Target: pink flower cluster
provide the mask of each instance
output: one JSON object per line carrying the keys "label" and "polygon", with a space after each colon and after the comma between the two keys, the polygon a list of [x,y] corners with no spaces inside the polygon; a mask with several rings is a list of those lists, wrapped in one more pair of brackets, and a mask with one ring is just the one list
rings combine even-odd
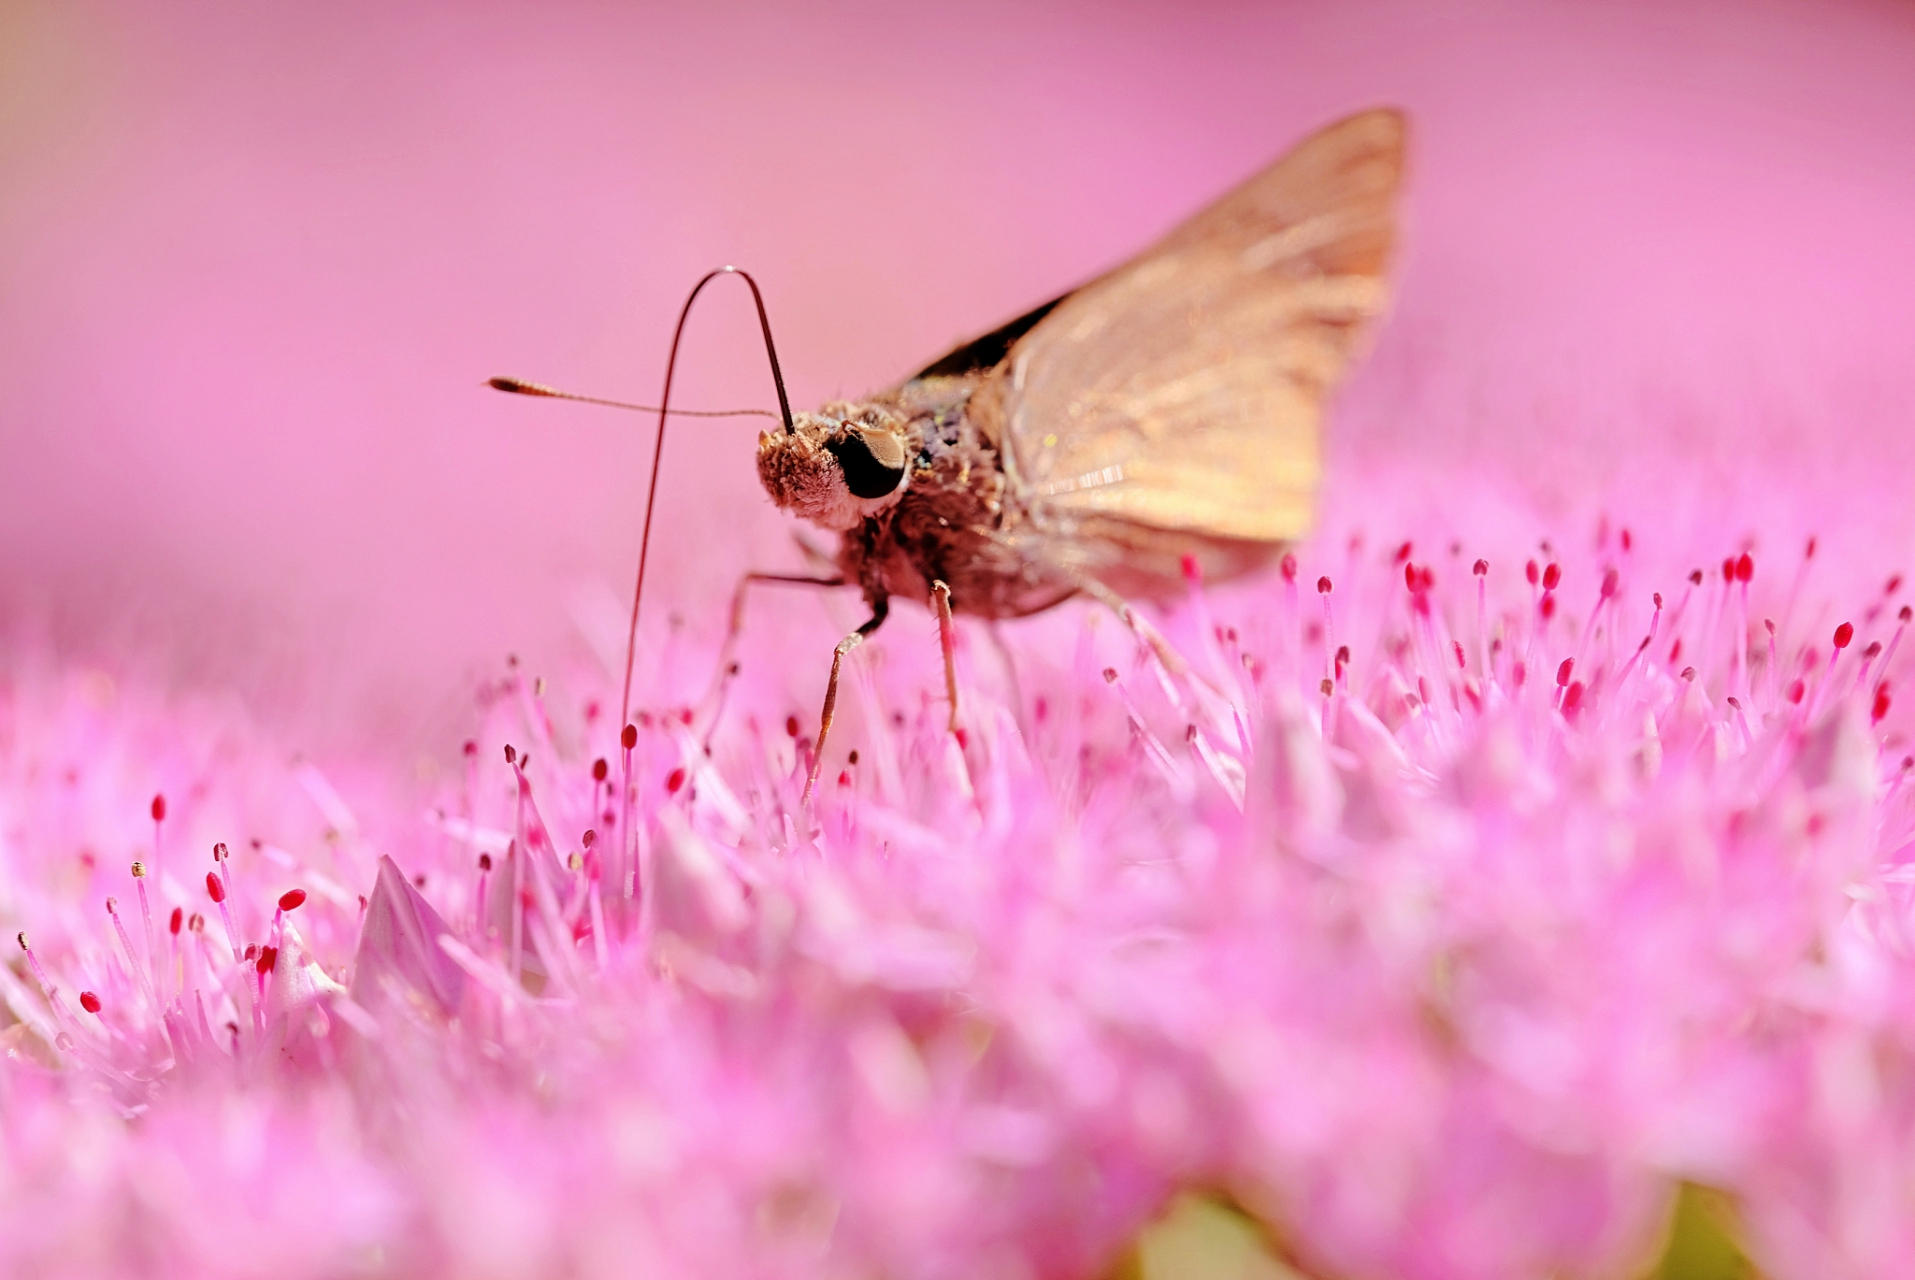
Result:
{"label": "pink flower cluster", "polygon": [[1572,546],[1480,549],[1323,537],[1267,580],[1192,596],[1164,619],[1169,666],[1111,616],[1075,609],[1006,632],[1002,651],[963,630],[961,734],[949,734],[931,647],[900,631],[856,656],[817,803],[800,806],[814,722],[777,677],[755,671],[651,690],[631,726],[514,669],[486,687],[464,770],[429,812],[377,849],[338,787],[222,706],[157,700],[99,674],[20,666],[0,689],[0,922],[30,945],[0,970],[0,1275],[1100,1277],[1181,1190],[1230,1197],[1307,1276],[1409,1279],[1632,1275],[1655,1256],[1676,1186],[1699,1182],[1733,1197],[1750,1257],[1776,1278],[1915,1274],[1915,823],[1894,680],[1909,618],[1896,580],[1861,590],[1808,555],[1718,547],[1699,567],[1610,527]]}

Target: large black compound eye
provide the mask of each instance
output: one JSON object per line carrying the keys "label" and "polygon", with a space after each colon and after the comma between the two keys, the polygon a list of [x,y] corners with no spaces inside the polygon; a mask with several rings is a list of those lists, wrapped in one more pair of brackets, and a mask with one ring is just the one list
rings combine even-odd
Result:
{"label": "large black compound eye", "polygon": [[882,428],[848,425],[844,432],[826,441],[826,447],[838,461],[851,493],[860,499],[875,499],[885,497],[896,491],[905,471],[906,462],[902,443],[895,434]]}

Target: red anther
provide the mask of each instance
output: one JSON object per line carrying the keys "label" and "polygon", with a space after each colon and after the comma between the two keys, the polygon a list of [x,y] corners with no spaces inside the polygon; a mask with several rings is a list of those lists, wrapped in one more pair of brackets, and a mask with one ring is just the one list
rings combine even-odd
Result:
{"label": "red anther", "polygon": [[278,949],[269,946],[261,949],[255,964],[256,972],[263,976],[273,970],[276,964]]}
{"label": "red anther", "polygon": [[1411,592],[1418,592],[1420,584],[1420,579],[1416,566],[1412,563],[1405,563],[1404,568],[1404,574],[1406,585]]}
{"label": "red anther", "polygon": [[1880,655],[1883,647],[1879,641],[1873,641],[1864,649],[1864,657],[1871,661]]}
{"label": "red anther", "polygon": [[620,741],[622,748],[628,751],[633,749],[637,742],[637,729],[635,725],[629,723],[621,730]]}
{"label": "red anther", "polygon": [[683,708],[679,714],[679,718],[682,725],[688,726],[692,724],[694,716],[693,711],[689,708]]}
{"label": "red anther", "polygon": [[195,912],[188,916],[186,926],[189,931],[195,934],[201,933],[204,928],[204,918],[201,913]]}
{"label": "red anther", "polygon": [[788,736],[795,739],[798,735],[800,726],[797,717],[795,715],[787,717],[785,724],[785,730]]}
{"label": "red anther", "polygon": [[1884,595],[1893,595],[1899,588],[1903,581],[1902,575],[1898,573],[1893,575],[1888,579],[1884,589]]}
{"label": "red anther", "polygon": [[1486,576],[1489,570],[1489,562],[1485,559],[1479,558],[1474,563],[1472,567],[1472,571],[1475,576],[1481,577]]}
{"label": "red anther", "polygon": [[504,747],[504,757],[509,765],[515,765],[518,759],[518,755],[514,746],[508,743]]}
{"label": "red anther", "polygon": [[215,904],[223,903],[226,895],[225,886],[216,873],[208,872],[206,876],[206,885],[209,896]]}
{"label": "red anther", "polygon": [[478,743],[474,740],[467,740],[463,746],[463,752],[468,757],[475,757],[478,752]]}
{"label": "red anther", "polygon": [[1668,663],[1672,665],[1679,660],[1682,649],[1682,643],[1679,636],[1672,644],[1669,654]]}
{"label": "red anther", "polygon": [[1915,619],[1915,609],[1908,606],[1903,606],[1898,613],[1898,621],[1905,624]]}
{"label": "red anther", "polygon": [[1777,635],[1777,628],[1775,622],[1771,619],[1764,618],[1764,625],[1767,632],[1772,639]]}
{"label": "red anther", "polygon": [[224,842],[219,842],[214,844],[212,851],[212,855],[216,863],[225,861],[229,856],[229,851]]}
{"label": "red anther", "polygon": [[1552,619],[1556,609],[1556,602],[1553,595],[1545,594],[1540,602],[1539,609],[1542,618],[1546,621]]}
{"label": "red anther", "polygon": [[1531,559],[1526,562],[1525,569],[1525,576],[1527,581],[1532,587],[1537,585],[1540,580],[1540,570],[1535,560]]}
{"label": "red anther", "polygon": [[1697,676],[1696,668],[1692,666],[1684,667],[1679,677],[1686,682],[1693,682]]}
{"label": "red anther", "polygon": [[1351,649],[1346,645],[1340,645],[1334,656],[1335,664],[1339,667],[1347,666],[1351,660]]}
{"label": "red anther", "polygon": [[959,727],[953,731],[957,744],[962,752],[968,749],[968,735],[965,728]]}
{"label": "red anther", "polygon": [[1804,559],[1811,559],[1815,556],[1817,548],[1817,539],[1812,536],[1807,541],[1804,554]]}
{"label": "red anther", "polygon": [[1691,571],[1688,577],[1688,581],[1693,585],[1702,585],[1704,574],[1699,568]]}
{"label": "red anther", "polygon": [[581,844],[584,849],[588,849],[592,848],[596,840],[596,831],[593,829],[588,829],[583,832],[581,839]]}
{"label": "red anther", "polygon": [[176,936],[181,932],[184,918],[183,909],[176,906],[169,915],[169,933]]}
{"label": "red anther", "polygon": [[258,944],[249,943],[245,948],[243,958],[247,961],[251,961],[256,959],[259,953],[259,948]]}
{"label": "red anther", "polygon": [[1606,599],[1614,597],[1618,593],[1620,578],[1619,571],[1612,566],[1605,570],[1602,581],[1600,591],[1601,598]]}
{"label": "red anther", "polygon": [[1734,557],[1725,557],[1722,563],[1722,576],[1725,583],[1732,582],[1736,580],[1736,561]]}
{"label": "red anther", "polygon": [[1201,567],[1195,555],[1187,553],[1180,558],[1180,568],[1185,581],[1193,586],[1200,584],[1202,579]]}
{"label": "red anther", "polygon": [[1393,563],[1407,563],[1413,552],[1413,543],[1405,540],[1397,549],[1394,555]]}
{"label": "red anther", "polygon": [[1885,684],[1877,687],[1874,697],[1871,713],[1871,724],[1877,724],[1886,716],[1890,708],[1892,699]]}
{"label": "red anther", "polygon": [[156,822],[163,821],[166,815],[166,802],[163,794],[155,794],[150,805],[151,818]]}
{"label": "red anther", "polygon": [[1854,629],[1851,623],[1845,622],[1836,628],[1833,637],[1834,647],[1839,650],[1847,648],[1853,639]]}
{"label": "red anther", "polygon": [[1562,709],[1565,715],[1573,715],[1578,709],[1583,696],[1585,687],[1582,681],[1576,681],[1567,687],[1563,698]]}
{"label": "red anther", "polygon": [[1730,694],[1726,699],[1727,704],[1732,708],[1739,712],[1742,710],[1742,705],[1738,698]]}
{"label": "red anther", "polygon": [[1118,680],[1119,674],[1114,667],[1104,667],[1101,672],[1101,676],[1107,684],[1113,684]]}
{"label": "red anther", "polygon": [[1421,590],[1426,593],[1434,588],[1434,572],[1428,564],[1421,567],[1419,574]]}
{"label": "red anther", "polygon": [[1283,577],[1288,582],[1294,582],[1298,571],[1298,564],[1294,554],[1286,553],[1282,558],[1280,566]]}
{"label": "red anther", "polygon": [[1317,589],[1320,594],[1329,594],[1332,589],[1332,584],[1331,579],[1327,576],[1320,576],[1317,582]]}
{"label": "red anther", "polygon": [[1559,585],[1562,575],[1560,567],[1557,563],[1552,562],[1543,570],[1542,585],[1546,591],[1552,591]]}
{"label": "red anther", "polygon": [[481,853],[478,860],[478,867],[481,872],[488,872],[492,869],[493,863],[490,853]]}
{"label": "red anther", "polygon": [[1465,651],[1460,641],[1453,641],[1453,651],[1456,662],[1460,670],[1466,668],[1466,660]]}
{"label": "red anther", "polygon": [[295,888],[281,895],[278,901],[278,906],[281,911],[288,912],[295,910],[307,900],[307,893],[302,889]]}
{"label": "red anther", "polygon": [[1785,695],[1788,701],[1793,704],[1801,704],[1806,691],[1804,681],[1798,678],[1789,685]]}
{"label": "red anther", "polygon": [[1664,607],[1664,599],[1660,591],[1652,594],[1654,608],[1659,611]]}
{"label": "red anther", "polygon": [[849,787],[851,784],[851,776],[847,769],[846,771],[841,771],[838,780],[839,787]]}
{"label": "red anther", "polygon": [[1746,583],[1752,580],[1754,569],[1754,562],[1751,554],[1745,551],[1737,560],[1735,566],[1735,576],[1738,581]]}
{"label": "red anther", "polygon": [[1574,658],[1566,658],[1560,663],[1556,676],[1556,682],[1559,687],[1565,687],[1570,683],[1574,667]]}
{"label": "red anther", "polygon": [[1626,553],[1632,550],[1633,544],[1633,540],[1631,532],[1628,527],[1623,527],[1620,531],[1620,541],[1622,550]]}
{"label": "red anther", "polygon": [[99,1014],[102,1008],[102,1003],[97,995],[89,991],[81,991],[79,998],[79,1003],[86,1012],[92,1014]]}
{"label": "red anther", "polygon": [[683,767],[674,769],[667,778],[666,787],[668,793],[676,794],[683,786],[687,775]]}
{"label": "red anther", "polygon": [[1518,688],[1526,683],[1527,672],[1526,663],[1517,660],[1512,667],[1512,681]]}
{"label": "red anther", "polygon": [[595,783],[602,783],[607,779],[609,771],[608,762],[603,758],[598,758],[593,763],[591,770],[591,775]]}

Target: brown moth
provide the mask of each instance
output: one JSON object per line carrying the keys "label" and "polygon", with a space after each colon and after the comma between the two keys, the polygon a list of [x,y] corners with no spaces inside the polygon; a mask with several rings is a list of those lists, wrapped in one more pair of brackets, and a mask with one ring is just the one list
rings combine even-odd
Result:
{"label": "brown moth", "polygon": [[[750,579],[858,586],[873,615],[838,647],[826,695],[812,777],[829,731],[843,656],[884,621],[893,595],[933,602],[940,616],[954,729],[957,721],[949,619],[952,611],[993,619],[1029,615],[1083,593],[1108,603],[1137,626],[1124,600],[1180,593],[1191,560],[1208,581],[1230,580],[1269,564],[1312,526],[1324,401],[1387,296],[1385,274],[1403,165],[1405,124],[1398,110],[1365,111],[1321,130],[1125,264],[952,351],[897,385],[862,400],[830,403],[759,436],[758,475],[776,505],[840,535],[836,579],[752,575]],[[549,394],[545,389],[495,379],[504,389]]]}
{"label": "brown moth", "polygon": [[1184,590],[1183,559],[1194,556],[1207,580],[1226,580],[1265,565],[1311,527],[1323,403],[1369,320],[1382,308],[1404,145],[1404,118],[1395,110],[1373,110],[1327,127],[1117,269],[953,351],[892,389],[797,416],[792,431],[760,434],[759,477],[777,505],[842,536],[837,565],[878,613],[891,595],[927,600],[938,580],[949,585],[951,609],[988,618],[1015,617],[1046,609],[1094,584],[1122,597],[1161,597]]}

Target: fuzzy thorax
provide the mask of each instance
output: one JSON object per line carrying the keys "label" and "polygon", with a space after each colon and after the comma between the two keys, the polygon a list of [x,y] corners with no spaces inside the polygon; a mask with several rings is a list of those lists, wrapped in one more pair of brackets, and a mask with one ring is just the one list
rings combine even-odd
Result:
{"label": "fuzzy thorax", "polygon": [[760,433],[757,465],[762,482],[775,504],[829,530],[847,531],[896,503],[906,487],[915,446],[908,423],[884,407],[862,404],[829,404],[820,413],[796,415],[792,432]]}

